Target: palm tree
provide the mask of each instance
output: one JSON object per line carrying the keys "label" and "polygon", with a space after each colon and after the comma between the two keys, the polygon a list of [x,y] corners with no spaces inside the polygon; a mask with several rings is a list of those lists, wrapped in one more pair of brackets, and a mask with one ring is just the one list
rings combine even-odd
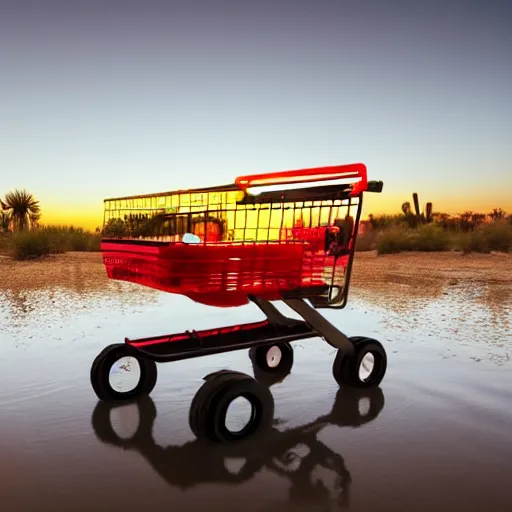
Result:
{"label": "palm tree", "polygon": [[34,225],[38,221],[41,216],[39,202],[32,194],[25,190],[16,190],[13,191],[6,194],[4,203],[10,211],[10,215],[15,229],[21,230]]}

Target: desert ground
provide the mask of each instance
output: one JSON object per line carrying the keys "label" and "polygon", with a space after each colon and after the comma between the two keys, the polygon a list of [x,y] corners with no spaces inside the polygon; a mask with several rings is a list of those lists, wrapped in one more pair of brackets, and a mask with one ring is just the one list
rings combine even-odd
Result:
{"label": "desert ground", "polygon": [[[512,284],[512,255],[504,253],[480,254],[463,255],[457,252],[417,253],[418,252],[378,256],[375,251],[355,253],[351,284],[355,288],[368,288],[372,289],[387,288],[390,283],[395,291],[404,286],[414,288],[418,286],[429,289],[436,284],[448,282],[450,285],[475,283]],[[17,262],[6,256],[0,256],[0,274],[2,278],[0,289],[27,289],[54,286],[68,286],[82,280],[84,286],[99,285],[106,280],[101,253],[93,252],[71,252],[63,254],[54,255],[38,260]]]}

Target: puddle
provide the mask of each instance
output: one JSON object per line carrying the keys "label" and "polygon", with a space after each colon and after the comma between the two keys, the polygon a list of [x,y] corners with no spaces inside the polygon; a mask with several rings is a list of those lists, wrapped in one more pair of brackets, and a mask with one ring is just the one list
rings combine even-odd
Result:
{"label": "puddle", "polygon": [[[97,410],[97,401],[88,381],[91,361],[107,345],[133,338],[261,320],[262,314],[254,305],[228,310],[203,307],[183,297],[164,294],[127,283],[108,282],[102,274],[84,283],[87,270],[73,271],[57,287],[31,282],[24,288],[0,289],[0,329],[2,390],[0,394],[1,496],[4,510],[30,511],[48,508],[57,511],[121,508],[126,511],[163,510],[170,505],[176,510],[222,510],[276,511],[307,510],[416,510],[512,511],[512,499],[507,487],[512,468],[512,377],[511,348],[512,296],[509,282],[416,279],[401,274],[387,284],[353,285],[346,310],[322,312],[349,335],[370,335],[382,341],[389,354],[388,372],[381,387],[381,402],[340,394],[331,373],[334,350],[320,339],[295,342],[295,362],[290,375],[271,388],[275,402],[275,430],[262,444],[249,444],[240,450],[206,447],[195,441],[188,425],[188,407],[205,374],[224,368],[254,373],[246,350],[158,366],[159,376],[150,405],[142,410]],[[106,434],[110,423],[115,425],[119,441]],[[375,414],[370,422],[360,417]],[[285,306],[279,309],[295,317]]]}

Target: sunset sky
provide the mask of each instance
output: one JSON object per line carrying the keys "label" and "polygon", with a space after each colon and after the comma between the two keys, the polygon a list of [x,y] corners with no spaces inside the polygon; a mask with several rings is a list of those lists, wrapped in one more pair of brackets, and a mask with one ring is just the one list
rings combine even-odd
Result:
{"label": "sunset sky", "polygon": [[180,0],[140,1],[5,0],[0,6],[0,197],[13,188],[26,188],[41,201],[44,223],[67,223],[93,228],[102,224],[103,198],[233,182],[236,175],[357,162],[366,163],[370,179],[384,180],[384,193],[367,198],[364,214],[397,212],[416,190],[422,203],[434,201],[434,210],[454,213],[469,209],[487,212],[497,205],[512,213],[512,2],[508,0],[464,0],[418,2],[402,0]]}

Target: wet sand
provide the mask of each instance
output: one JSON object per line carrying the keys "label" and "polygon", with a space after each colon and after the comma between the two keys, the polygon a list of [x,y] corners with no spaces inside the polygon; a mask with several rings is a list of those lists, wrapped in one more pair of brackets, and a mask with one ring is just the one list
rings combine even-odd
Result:
{"label": "wet sand", "polygon": [[[464,255],[454,252],[424,253],[407,253],[378,256],[375,251],[356,253],[353,267],[352,284],[356,287],[361,286],[374,288],[389,283],[394,287],[411,285],[414,279],[419,286],[427,287],[435,282],[449,280],[451,285],[461,282],[486,282],[512,285],[512,254],[501,253]],[[22,288],[27,289],[59,286],[57,287],[90,288],[104,285],[106,278],[101,254],[92,252],[73,252],[48,257],[40,260],[19,262],[0,254],[0,290]]]}
{"label": "wet sand", "polygon": [[512,473],[512,333],[512,256],[504,255],[415,254],[379,257],[371,253],[357,253],[349,302],[346,310],[322,312],[349,335],[370,335],[382,341],[389,355],[388,370],[380,389],[364,394],[339,390],[331,374],[334,351],[318,338],[294,343],[295,361],[291,374],[271,387],[275,403],[275,427],[270,433],[236,447],[208,447],[195,439],[188,425],[188,408],[205,375],[222,367],[254,374],[246,350],[158,366],[159,378],[150,400],[134,405],[113,408],[98,402],[89,384],[90,363],[102,348],[127,337],[148,336],[256,320],[263,317],[254,305],[228,310],[204,307],[184,298],[106,279],[100,255],[75,253],[40,262],[16,263],[0,257],[0,342],[3,348],[0,369],[4,384],[0,393],[0,487],[1,511],[141,510],[276,511],[330,511],[347,509],[355,511],[511,511],[512,499],[509,484]]}

